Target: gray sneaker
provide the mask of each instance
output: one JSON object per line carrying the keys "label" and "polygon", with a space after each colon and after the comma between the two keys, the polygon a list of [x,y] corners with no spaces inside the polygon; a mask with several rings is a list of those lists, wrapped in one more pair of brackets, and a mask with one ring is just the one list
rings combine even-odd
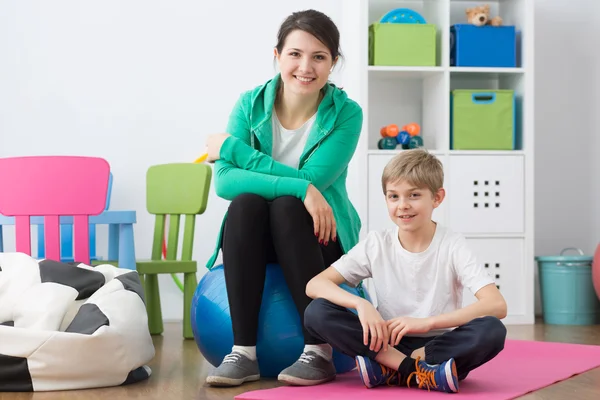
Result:
{"label": "gray sneaker", "polygon": [[244,355],[237,352],[232,352],[224,357],[223,361],[215,371],[206,378],[206,383],[213,386],[238,386],[245,382],[260,380],[260,374],[257,360],[251,360]]}
{"label": "gray sneaker", "polygon": [[328,361],[311,350],[303,353],[296,362],[289,367],[283,370],[278,376],[278,380],[289,385],[296,385],[307,386],[321,384],[335,379],[336,375],[335,367],[332,361]]}

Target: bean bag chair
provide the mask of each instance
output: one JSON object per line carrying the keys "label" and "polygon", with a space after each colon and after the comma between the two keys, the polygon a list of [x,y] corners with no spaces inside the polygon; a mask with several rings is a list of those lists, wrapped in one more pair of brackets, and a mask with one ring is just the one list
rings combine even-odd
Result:
{"label": "bean bag chair", "polygon": [[90,266],[79,263],[64,263],[51,260],[37,260],[23,253],[0,253],[0,392],[15,391],[23,392],[83,389],[123,385],[148,379],[151,373],[150,368],[146,365],[156,354],[149,331],[142,287],[137,271],[117,268],[111,265]]}

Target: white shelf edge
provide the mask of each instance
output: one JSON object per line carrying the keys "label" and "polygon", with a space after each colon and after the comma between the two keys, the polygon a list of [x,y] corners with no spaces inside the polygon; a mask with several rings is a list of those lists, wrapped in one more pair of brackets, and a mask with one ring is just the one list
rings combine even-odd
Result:
{"label": "white shelf edge", "polygon": [[445,67],[437,66],[378,66],[368,65],[368,71],[373,72],[443,72],[447,69]]}
{"label": "white shelf edge", "polygon": [[486,74],[491,74],[489,73],[498,74],[515,74],[524,73],[525,69],[521,67],[512,68],[502,67],[449,67],[448,70],[452,73],[468,73],[479,74],[477,73]]}
{"label": "white shelf edge", "polygon": [[[455,155],[473,155],[496,156],[523,155],[526,154],[524,150],[504,150],[506,151],[499,150],[450,150],[428,149],[426,148],[429,152],[435,155],[445,156],[448,155],[452,156]],[[385,149],[371,149],[367,150],[367,154],[372,155],[380,155],[397,154],[407,150],[398,148],[393,150]]]}
{"label": "white shelf edge", "polygon": [[449,150],[448,153],[450,155],[485,155],[494,156],[499,155],[497,156],[510,155],[525,155],[525,150]]}
{"label": "white shelf edge", "polygon": [[[387,149],[371,149],[367,150],[367,154],[370,155],[396,155],[408,150],[398,148],[393,150]],[[429,149],[425,149],[429,151],[428,152],[437,156],[445,155],[446,153],[445,151],[441,150]]]}
{"label": "white shelf edge", "polygon": [[523,73],[527,70],[522,67],[511,68],[503,67],[453,67],[431,66],[378,66],[368,65],[367,70],[372,73],[442,73],[447,71],[453,73],[485,74],[518,74]]}

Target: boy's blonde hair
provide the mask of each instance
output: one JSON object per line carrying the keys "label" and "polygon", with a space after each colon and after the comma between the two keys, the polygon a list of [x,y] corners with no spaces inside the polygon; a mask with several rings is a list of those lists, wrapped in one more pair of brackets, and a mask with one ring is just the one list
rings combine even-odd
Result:
{"label": "boy's blonde hair", "polygon": [[401,180],[405,180],[411,184],[421,188],[426,187],[435,195],[443,186],[444,177],[443,166],[439,159],[422,148],[403,151],[387,163],[382,175],[382,188],[385,195],[387,183],[393,183]]}

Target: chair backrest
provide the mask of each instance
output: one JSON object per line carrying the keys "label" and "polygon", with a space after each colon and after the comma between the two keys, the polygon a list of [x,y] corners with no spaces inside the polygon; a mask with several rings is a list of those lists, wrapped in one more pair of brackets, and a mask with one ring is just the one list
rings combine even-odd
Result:
{"label": "chair backrest", "polygon": [[44,216],[45,256],[50,259],[60,260],[60,245],[59,222],[60,216],[74,216],[75,261],[89,263],[89,231],[88,216],[100,214],[105,208],[110,170],[108,162],[102,158],[74,156],[32,156],[24,157],[0,158],[0,214],[15,217],[16,251],[31,255],[30,216]]}
{"label": "chair backrest", "polygon": [[212,175],[212,168],[206,164],[182,163],[173,163],[152,166],[148,169],[146,179],[146,200],[147,212],[156,215],[151,260],[161,260],[162,241],[165,229],[165,217],[169,215],[169,225],[167,251],[166,260],[175,260],[177,256],[180,219],[180,215],[185,215],[185,222],[181,260],[191,260],[194,237],[196,215],[204,213],[207,207]]}
{"label": "chair backrest", "polygon": [[[73,258],[73,230],[71,224],[61,224],[60,228],[61,248],[61,258],[66,258],[68,259]],[[37,238],[37,255],[41,258],[45,257],[45,243],[43,230],[38,227]],[[94,225],[90,224],[89,232],[90,240],[90,259],[96,258],[96,229]],[[108,188],[107,192],[105,210],[109,210],[111,197],[113,177],[112,172],[109,175]]]}

